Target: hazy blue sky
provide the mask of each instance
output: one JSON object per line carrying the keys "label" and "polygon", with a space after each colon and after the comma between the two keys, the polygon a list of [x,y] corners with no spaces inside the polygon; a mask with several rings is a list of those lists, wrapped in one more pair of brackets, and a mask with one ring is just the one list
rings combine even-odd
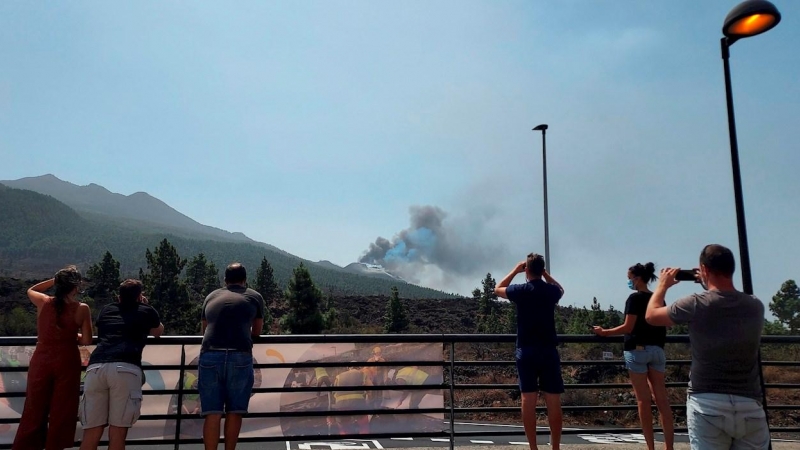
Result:
{"label": "hazy blue sky", "polygon": [[[97,183],[121,194],[146,191],[200,222],[248,235],[310,260],[328,259],[343,266],[358,259],[379,235],[390,240],[409,225],[409,207],[431,205],[446,213],[440,231],[447,234],[447,264],[425,254],[407,269],[408,276],[431,286],[468,294],[487,271],[500,278],[529,251],[543,252],[541,135],[530,128],[548,122],[548,161],[552,273],[566,288],[565,304],[588,304],[594,296],[621,309],[627,296],[626,268],[636,262],[693,267],[704,243],[718,242],[738,249],[719,40],[722,21],[736,1],[558,1],[256,2],[0,2],[0,180],[50,173],[77,184]],[[735,43],[731,53],[747,216],[756,293],[767,302],[785,279],[800,277],[798,225],[800,80],[800,2],[777,1],[784,21],[767,34]],[[670,297],[691,292],[696,286],[678,286]]]}

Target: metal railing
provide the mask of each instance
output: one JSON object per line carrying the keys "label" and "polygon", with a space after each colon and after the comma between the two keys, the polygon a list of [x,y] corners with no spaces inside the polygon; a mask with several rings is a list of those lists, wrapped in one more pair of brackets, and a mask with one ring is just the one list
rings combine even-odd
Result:
{"label": "metal railing", "polygon": [[[359,366],[397,367],[400,362],[404,365],[441,367],[443,371],[443,384],[393,386],[389,385],[349,387],[298,387],[272,386],[253,388],[254,393],[373,391],[404,391],[442,389],[445,401],[443,408],[395,409],[361,409],[356,412],[343,410],[255,412],[248,414],[247,418],[324,417],[381,414],[443,414],[449,429],[433,432],[348,434],[328,434],[283,436],[241,437],[240,442],[302,441],[362,439],[384,439],[396,437],[419,438],[447,438],[452,449],[457,437],[518,436],[525,434],[520,428],[501,431],[455,431],[456,416],[468,414],[520,414],[520,406],[458,407],[456,397],[459,392],[493,390],[518,391],[517,384],[487,383],[459,383],[455,381],[459,370],[468,367],[482,368],[515,366],[513,359],[493,360],[456,360],[457,345],[494,344],[512,344],[515,340],[515,335],[459,334],[392,335],[292,335],[262,336],[255,344],[289,344],[338,343],[369,344],[434,343],[443,345],[443,361],[414,361],[358,362]],[[177,395],[177,414],[152,414],[139,416],[139,421],[158,420],[175,420],[175,436],[171,439],[138,439],[130,441],[140,445],[173,445],[176,450],[182,444],[200,444],[201,438],[181,438],[181,423],[187,420],[197,420],[197,416],[184,414],[181,408],[184,394],[196,394],[197,390],[185,389],[182,381],[177,384],[177,389],[155,389],[142,391],[144,395]],[[166,370],[179,372],[179,380],[184,380],[185,371],[193,369],[186,362],[186,346],[195,346],[201,344],[201,337],[175,337],[149,338],[147,346],[181,346],[180,365],[147,365],[146,370]],[[264,369],[289,368],[293,369],[326,367],[341,368],[351,365],[349,361],[328,362],[312,361],[306,362],[267,364],[256,364],[253,368]],[[637,405],[568,405],[562,407],[565,414],[598,411],[637,411]],[[622,337],[601,338],[582,335],[559,335],[559,344],[621,344]],[[562,434],[596,434],[641,432],[641,428],[595,427],[596,428],[565,429]],[[606,389],[632,389],[629,383],[565,383],[565,390]],[[621,359],[607,360],[561,360],[562,367],[625,366]],[[789,346],[800,344],[800,336],[763,336],[762,344]],[[35,346],[36,337],[0,337],[0,347],[15,346]],[[766,360],[761,362],[761,367],[800,367],[800,360]],[[763,383],[765,390],[788,389],[800,389],[800,383]],[[800,410],[799,404],[765,404],[765,411]],[[771,432],[800,433],[800,426],[776,426],[771,423]],[[688,335],[672,335],[667,337],[667,344],[688,344]],[[28,367],[0,367],[0,373],[26,372]],[[24,392],[1,392],[0,398],[17,398],[26,396]],[[669,366],[690,366],[691,360],[667,360]],[[667,389],[687,388],[687,382],[667,382]],[[19,423],[19,418],[0,418],[0,425]],[[685,403],[671,405],[675,411],[686,410]],[[10,444],[0,444],[0,449],[12,448]],[[675,432],[685,432],[686,428],[675,427]],[[537,407],[537,412],[545,411],[545,407]]]}

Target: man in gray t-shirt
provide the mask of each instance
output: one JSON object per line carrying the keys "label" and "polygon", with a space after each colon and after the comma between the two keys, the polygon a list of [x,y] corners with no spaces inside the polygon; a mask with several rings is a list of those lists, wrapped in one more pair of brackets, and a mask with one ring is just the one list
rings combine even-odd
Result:
{"label": "man in gray t-shirt", "polygon": [[720,245],[713,244],[705,247],[700,256],[700,265],[696,275],[707,291],[679,299],[669,306],[665,306],[665,296],[668,289],[679,282],[675,279],[680,269],[662,269],[659,283],[649,302],[645,316],[648,323],[657,327],[688,323],[692,357],[687,404],[687,421],[692,449],[726,449],[742,447],[756,449],[768,449],[770,438],[765,413],[760,402],[762,398],[759,376],[758,355],[764,320],[764,305],[758,298],[735,290],[732,278],[736,266],[732,251]]}
{"label": "man in gray t-shirt", "polygon": [[225,416],[225,434],[226,448],[235,447],[242,424],[242,415],[247,413],[254,380],[252,351],[253,337],[259,336],[262,329],[265,305],[262,296],[256,291],[246,288],[246,270],[240,263],[232,263],[225,270],[225,287],[217,290],[208,295],[203,305],[202,316],[203,341],[198,366],[198,389],[200,397],[201,413],[205,418],[203,438],[206,448],[217,448],[219,440],[221,419]]}

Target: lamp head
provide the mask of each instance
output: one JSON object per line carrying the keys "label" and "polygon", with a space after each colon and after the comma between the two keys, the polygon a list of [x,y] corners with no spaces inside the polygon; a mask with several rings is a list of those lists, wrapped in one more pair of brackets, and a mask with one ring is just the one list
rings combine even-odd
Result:
{"label": "lamp head", "polygon": [[546,124],[541,124],[532,129],[532,130],[537,131],[543,131],[548,129],[548,125]]}
{"label": "lamp head", "polygon": [[730,39],[735,40],[757,35],[765,32],[776,26],[781,21],[781,15],[777,8],[770,2],[766,0],[746,0],[735,7],[730,11],[725,19],[722,31],[725,36]]}

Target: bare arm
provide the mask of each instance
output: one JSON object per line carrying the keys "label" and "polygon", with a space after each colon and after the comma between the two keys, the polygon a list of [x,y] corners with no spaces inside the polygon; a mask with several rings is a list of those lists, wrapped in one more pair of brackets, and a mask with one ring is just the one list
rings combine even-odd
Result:
{"label": "bare arm", "polygon": [[524,261],[517,264],[514,269],[501,280],[499,284],[495,287],[494,292],[497,296],[508,300],[507,291],[506,293],[507,288],[516,275],[525,271],[525,266],[526,262]]}
{"label": "bare arm", "polygon": [[150,329],[149,334],[153,336],[154,337],[158,338],[162,336],[164,331],[164,327],[163,323],[159,323],[159,326],[155,328]]}
{"label": "bare arm", "polygon": [[93,332],[91,318],[91,312],[89,306],[82,302],[79,306],[78,314],[80,318],[81,328],[81,333],[78,334],[78,341],[79,345],[91,345],[93,340]]}
{"label": "bare arm", "polygon": [[39,309],[47,300],[50,296],[43,293],[52,288],[54,285],[55,280],[52,278],[36,284],[27,290],[27,295],[31,302]]}
{"label": "bare arm", "polygon": [[670,317],[665,302],[665,296],[668,289],[679,282],[675,278],[676,274],[681,269],[665,268],[661,270],[659,282],[648,303],[645,318],[650,325],[657,326],[674,326],[675,324]]}
{"label": "bare arm", "polygon": [[252,321],[251,335],[253,337],[259,337],[263,328],[264,322],[263,318],[257,318]]}
{"label": "bare arm", "polygon": [[593,332],[599,336],[604,337],[628,334],[632,332],[634,328],[637,318],[637,316],[632,314],[625,314],[625,322],[621,325],[617,327],[610,329],[603,329],[602,327],[596,326],[593,327]]}

